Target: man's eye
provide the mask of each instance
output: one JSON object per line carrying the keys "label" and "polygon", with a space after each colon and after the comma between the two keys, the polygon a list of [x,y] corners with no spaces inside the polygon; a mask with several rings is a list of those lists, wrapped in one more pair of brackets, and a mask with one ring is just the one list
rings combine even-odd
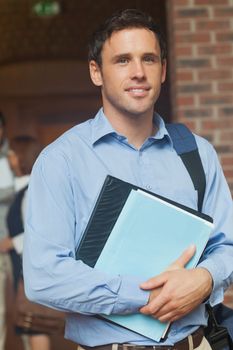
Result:
{"label": "man's eye", "polygon": [[129,62],[129,59],[126,57],[123,57],[119,58],[117,62],[120,64],[125,64]]}
{"label": "man's eye", "polygon": [[156,61],[155,57],[151,56],[146,56],[145,58],[144,56],[144,61],[150,63],[152,63]]}

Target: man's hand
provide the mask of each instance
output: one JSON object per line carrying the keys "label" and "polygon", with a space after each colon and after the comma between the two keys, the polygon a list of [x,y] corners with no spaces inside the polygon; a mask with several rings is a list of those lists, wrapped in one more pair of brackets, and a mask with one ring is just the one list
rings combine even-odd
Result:
{"label": "man's hand", "polygon": [[174,321],[184,316],[190,312],[202,302],[211,293],[212,287],[212,278],[209,272],[203,268],[199,268],[188,270],[184,268],[188,261],[191,259],[195,252],[195,246],[191,246],[171,265],[169,267],[165,272],[147,281],[139,286],[143,289],[151,291],[148,304],[140,309],[140,312],[144,314],[149,314],[163,322],[170,321]]}
{"label": "man's hand", "polygon": [[6,237],[0,240],[0,253],[7,253],[12,249],[13,249],[14,246],[13,245],[12,239],[10,237]]}

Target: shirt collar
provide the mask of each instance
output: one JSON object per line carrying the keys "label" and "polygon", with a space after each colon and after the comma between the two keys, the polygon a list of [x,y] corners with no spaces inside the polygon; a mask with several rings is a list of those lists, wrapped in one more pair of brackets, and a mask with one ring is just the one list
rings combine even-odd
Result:
{"label": "shirt collar", "polygon": [[[92,143],[93,145],[98,141],[107,135],[112,134],[118,135],[116,131],[115,131],[105,115],[102,107],[98,112],[93,120],[92,131]],[[151,136],[150,139],[160,140],[161,139],[167,139],[172,145],[172,141],[168,132],[164,121],[162,117],[157,113],[155,113],[153,119],[154,122],[156,126],[156,131],[155,135]]]}
{"label": "shirt collar", "polygon": [[166,128],[166,125],[162,117],[157,113],[155,113],[154,116],[153,121],[156,126],[156,131],[155,135],[150,138],[154,138],[155,140],[159,140],[166,139],[172,146],[173,144],[172,140]]}
{"label": "shirt collar", "polygon": [[92,143],[93,145],[102,138],[110,134],[117,134],[108,120],[103,111],[103,108],[101,108],[98,112],[93,120],[92,129]]}

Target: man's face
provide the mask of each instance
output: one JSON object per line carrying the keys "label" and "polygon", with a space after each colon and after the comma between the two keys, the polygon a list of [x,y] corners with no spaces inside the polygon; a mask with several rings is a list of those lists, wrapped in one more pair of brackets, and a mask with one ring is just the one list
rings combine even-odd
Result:
{"label": "man's face", "polygon": [[114,34],[105,42],[102,51],[102,65],[100,68],[95,61],[90,61],[90,69],[91,77],[95,85],[101,86],[102,90],[103,105],[106,115],[140,116],[149,115],[153,113],[154,104],[159,95],[161,86],[165,79],[166,69],[166,63],[161,61],[161,54],[159,44],[157,39],[152,31],[141,28],[131,28],[112,33]]}

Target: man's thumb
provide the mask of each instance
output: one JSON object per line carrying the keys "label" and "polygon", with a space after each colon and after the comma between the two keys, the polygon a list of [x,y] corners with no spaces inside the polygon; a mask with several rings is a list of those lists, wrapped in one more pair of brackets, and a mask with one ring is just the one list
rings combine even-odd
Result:
{"label": "man's thumb", "polygon": [[191,259],[194,255],[196,250],[196,248],[194,244],[191,244],[179,257],[179,258],[170,265],[167,270],[172,270],[180,268],[184,268],[185,266]]}

